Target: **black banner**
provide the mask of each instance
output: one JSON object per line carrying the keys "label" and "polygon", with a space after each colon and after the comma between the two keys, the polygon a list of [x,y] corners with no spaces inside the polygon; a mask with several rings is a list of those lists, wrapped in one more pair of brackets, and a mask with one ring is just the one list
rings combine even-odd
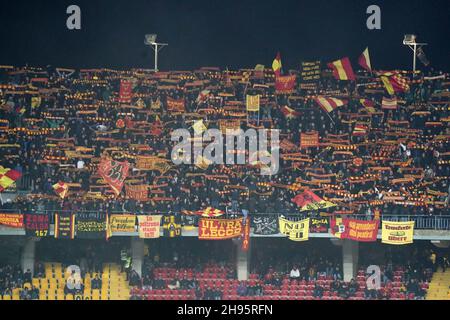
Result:
{"label": "black banner", "polygon": [[279,234],[278,216],[266,216],[264,217],[253,217],[252,221],[253,231],[254,234],[265,235]]}
{"label": "black banner", "polygon": [[62,239],[73,239],[74,237],[75,224],[74,217],[76,217],[72,214],[62,214],[56,213],[55,216],[54,234],[55,238]]}
{"label": "black banner", "polygon": [[171,215],[173,216],[163,216],[162,220],[163,222],[163,229],[164,237],[172,237],[170,238],[182,236],[181,235],[181,218],[177,216]]}
{"label": "black banner", "polygon": [[106,222],[106,213],[78,213],[76,216],[76,234],[77,238],[87,239],[91,239],[106,238],[107,223]]}
{"label": "black banner", "polygon": [[42,237],[47,237],[49,234],[50,225],[49,216],[46,214],[24,214],[24,226],[27,236]]}
{"label": "black banner", "polygon": [[329,222],[328,218],[324,217],[320,217],[322,218],[310,218],[310,233],[328,233],[329,226]]}
{"label": "black banner", "polygon": [[320,60],[318,61],[310,61],[312,62],[305,61],[301,62],[300,82],[315,82],[321,79],[321,64]]}

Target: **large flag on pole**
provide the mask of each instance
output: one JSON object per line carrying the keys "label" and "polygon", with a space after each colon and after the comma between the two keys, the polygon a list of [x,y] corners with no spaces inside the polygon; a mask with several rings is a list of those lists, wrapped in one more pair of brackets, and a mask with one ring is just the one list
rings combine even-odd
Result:
{"label": "large flag on pole", "polygon": [[349,80],[354,81],[355,77],[350,61],[348,57],[343,57],[345,58],[328,63],[328,67],[332,69],[333,73],[333,76],[338,80]]}
{"label": "large flag on pole", "polygon": [[370,72],[372,71],[371,63],[370,58],[369,51],[367,47],[363,52],[359,58],[358,62],[361,67]]}
{"label": "large flag on pole", "polygon": [[338,107],[342,106],[347,103],[347,102],[348,101],[335,98],[318,96],[314,99],[320,107],[325,111],[329,113],[336,109]]}
{"label": "large flag on pole", "polygon": [[272,68],[277,78],[278,77],[281,75],[282,62],[281,64],[281,57],[280,52],[278,52],[276,57],[273,61],[272,66]]}

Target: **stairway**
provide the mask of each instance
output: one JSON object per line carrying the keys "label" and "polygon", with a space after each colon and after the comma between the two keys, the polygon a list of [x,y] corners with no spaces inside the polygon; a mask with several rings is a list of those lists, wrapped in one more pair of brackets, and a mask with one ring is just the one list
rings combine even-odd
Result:
{"label": "stairway", "polygon": [[120,266],[116,264],[112,263],[104,264],[102,278],[102,287],[100,299],[103,300],[129,300],[130,296],[130,291],[128,282],[126,279],[126,274],[121,272],[120,271]]}
{"label": "stairway", "polygon": [[426,298],[426,300],[450,300],[450,268],[445,273],[440,270],[433,274],[432,280],[431,280]]}

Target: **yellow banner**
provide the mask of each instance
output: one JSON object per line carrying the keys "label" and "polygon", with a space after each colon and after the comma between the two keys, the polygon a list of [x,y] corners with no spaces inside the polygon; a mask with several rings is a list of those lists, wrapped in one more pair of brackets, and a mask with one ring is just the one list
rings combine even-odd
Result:
{"label": "yellow banner", "polygon": [[122,214],[118,215],[112,214],[109,218],[109,229],[111,233],[122,232],[134,232],[135,230],[136,215],[124,215]]}
{"label": "yellow banner", "polygon": [[382,221],[382,243],[396,245],[400,245],[409,244],[413,243],[414,225],[414,221],[402,222]]}
{"label": "yellow banner", "polygon": [[290,240],[295,241],[305,241],[309,239],[309,228],[310,220],[309,218],[298,221],[290,221],[286,219],[279,217],[279,223],[280,233],[281,233],[289,237]]}
{"label": "yellow banner", "polygon": [[246,103],[247,111],[258,112],[260,108],[260,95],[246,95]]}

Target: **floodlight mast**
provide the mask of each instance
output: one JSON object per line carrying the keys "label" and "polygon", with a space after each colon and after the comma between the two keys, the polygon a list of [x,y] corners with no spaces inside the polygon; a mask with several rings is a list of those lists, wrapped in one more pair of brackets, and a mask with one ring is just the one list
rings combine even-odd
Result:
{"label": "floodlight mast", "polygon": [[427,45],[427,43],[417,43],[416,40],[416,35],[410,34],[408,34],[404,36],[403,44],[408,46],[413,52],[413,71],[415,74],[416,70],[416,63],[417,51],[417,47],[421,47]]}
{"label": "floodlight mast", "polygon": [[158,53],[163,47],[169,45],[166,43],[157,43],[156,41],[157,35],[155,34],[146,34],[145,37],[144,44],[147,45],[151,46],[154,52],[154,72],[158,72]]}

